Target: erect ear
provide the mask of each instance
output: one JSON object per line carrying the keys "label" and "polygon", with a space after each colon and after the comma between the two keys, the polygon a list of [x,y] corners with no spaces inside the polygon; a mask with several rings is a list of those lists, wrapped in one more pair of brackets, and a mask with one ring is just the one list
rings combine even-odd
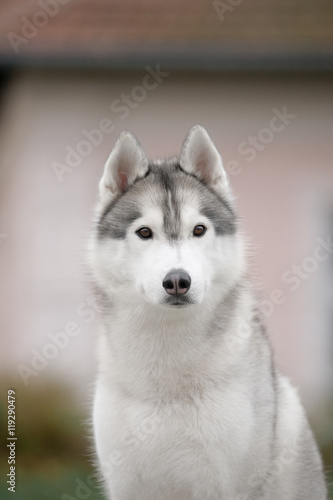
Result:
{"label": "erect ear", "polygon": [[100,199],[103,204],[109,202],[116,194],[123,193],[140,177],[144,177],[148,169],[148,161],[139,143],[130,132],[123,131],[114,146],[106,162],[103,175],[99,185]]}
{"label": "erect ear", "polygon": [[199,125],[195,125],[189,132],[181,150],[180,161],[180,165],[184,171],[195,176],[216,191],[222,194],[230,194],[230,189],[226,173],[223,167],[221,157],[211,139],[205,129]]}

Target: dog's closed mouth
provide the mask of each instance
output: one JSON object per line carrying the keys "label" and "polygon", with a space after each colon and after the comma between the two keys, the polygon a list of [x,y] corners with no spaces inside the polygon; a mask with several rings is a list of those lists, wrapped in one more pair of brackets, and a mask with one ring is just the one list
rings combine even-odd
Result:
{"label": "dog's closed mouth", "polygon": [[164,305],[176,306],[177,307],[182,307],[190,305],[195,303],[188,297],[177,298],[167,297],[163,302]]}

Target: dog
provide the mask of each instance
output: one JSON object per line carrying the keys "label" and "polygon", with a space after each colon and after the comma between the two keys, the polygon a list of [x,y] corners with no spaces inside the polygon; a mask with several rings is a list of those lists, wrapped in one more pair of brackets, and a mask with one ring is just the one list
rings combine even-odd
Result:
{"label": "dog", "polygon": [[93,407],[93,432],[99,468],[109,500],[326,500],[327,494],[321,458],[296,390],[277,370],[246,267],[246,249],[238,225],[234,199],[220,155],[205,129],[198,125],[191,129],[183,145],[179,159],[149,161],[136,139],[128,132],[123,132],[110,153],[100,183],[94,228],[89,245],[89,264],[101,318],[101,332],[98,345],[99,368]]}

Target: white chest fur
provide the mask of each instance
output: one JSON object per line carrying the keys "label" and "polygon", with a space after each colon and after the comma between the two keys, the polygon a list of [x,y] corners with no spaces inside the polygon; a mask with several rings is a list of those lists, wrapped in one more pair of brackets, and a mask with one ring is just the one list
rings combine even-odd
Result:
{"label": "white chest fur", "polygon": [[[246,483],[241,478],[249,478],[255,467],[263,468],[270,457],[270,442],[260,441],[261,450],[255,461],[252,457],[256,454],[259,427],[263,437],[271,432],[271,420],[265,418],[264,412],[258,420],[255,415],[253,394],[245,371],[237,367],[237,350],[222,356],[218,349],[208,349],[205,354],[199,331],[189,331],[183,343],[178,341],[177,350],[183,362],[178,361],[176,353],[172,365],[166,347],[158,345],[150,352],[145,349],[145,335],[152,335],[146,327],[140,338],[141,352],[131,355],[131,349],[126,354],[126,361],[115,359],[123,356],[122,346],[127,344],[126,335],[131,336],[130,328],[122,329],[122,339],[117,343],[117,333],[113,332],[113,350],[105,337],[101,337],[100,356],[101,367],[97,387],[94,409],[94,429],[98,455],[106,481],[109,486],[112,500],[193,500],[242,499],[242,495],[246,490]],[[200,342],[200,361],[196,357],[194,335]],[[246,350],[246,341],[238,347],[238,355],[243,355]],[[140,366],[146,355],[148,362]]]}

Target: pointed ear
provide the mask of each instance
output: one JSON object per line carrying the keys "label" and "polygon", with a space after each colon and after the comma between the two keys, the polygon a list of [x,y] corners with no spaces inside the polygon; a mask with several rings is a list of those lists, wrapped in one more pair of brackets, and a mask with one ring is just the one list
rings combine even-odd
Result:
{"label": "pointed ear", "polygon": [[108,203],[116,194],[123,193],[139,178],[144,176],[147,172],[148,168],[148,161],[139,143],[130,132],[123,131],[113,148],[106,162],[103,175],[99,185],[100,199],[103,204]]}
{"label": "pointed ear", "polygon": [[226,173],[223,167],[221,157],[211,139],[205,129],[199,125],[195,125],[190,131],[183,145],[180,158],[180,165],[184,171],[195,176],[213,189],[221,194],[230,194],[230,189]]}

